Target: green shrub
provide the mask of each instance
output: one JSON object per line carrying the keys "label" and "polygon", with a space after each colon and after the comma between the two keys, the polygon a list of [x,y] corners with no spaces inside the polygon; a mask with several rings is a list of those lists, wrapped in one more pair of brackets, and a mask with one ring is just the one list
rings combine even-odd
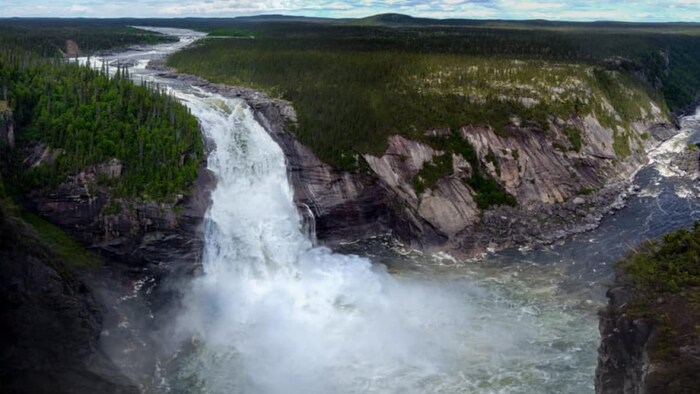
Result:
{"label": "green shrub", "polygon": [[629,274],[639,288],[658,293],[672,293],[677,292],[687,287],[695,287],[700,286],[700,222],[697,222],[692,230],[683,229],[666,235],[660,240],[652,240],[644,242],[632,253],[618,263],[619,267]]}
{"label": "green shrub", "polygon": [[423,167],[413,179],[413,183],[414,189],[419,195],[427,189],[433,189],[439,180],[451,175],[453,171],[453,158],[451,153],[434,157],[430,162],[425,163]]}
{"label": "green shrub", "polygon": [[572,151],[580,152],[582,148],[583,144],[583,139],[581,130],[575,127],[567,126],[564,130],[564,134],[565,134],[571,146]]}

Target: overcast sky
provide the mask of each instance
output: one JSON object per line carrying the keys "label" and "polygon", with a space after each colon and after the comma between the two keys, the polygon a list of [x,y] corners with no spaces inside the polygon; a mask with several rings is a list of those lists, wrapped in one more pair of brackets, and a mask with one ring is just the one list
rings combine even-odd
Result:
{"label": "overcast sky", "polygon": [[342,17],[361,17],[379,13],[396,12],[419,16],[442,18],[513,19],[592,20],[658,21],[700,21],[700,0],[491,0],[320,0],[113,0],[109,1],[89,0],[0,0],[0,16],[125,17],[159,17],[210,16],[219,17],[278,13],[296,15]]}

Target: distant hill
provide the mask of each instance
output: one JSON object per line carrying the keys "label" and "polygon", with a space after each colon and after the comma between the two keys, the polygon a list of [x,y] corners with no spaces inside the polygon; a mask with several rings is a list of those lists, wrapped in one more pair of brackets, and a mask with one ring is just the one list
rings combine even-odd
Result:
{"label": "distant hill", "polygon": [[409,26],[452,26],[506,28],[593,28],[600,29],[635,28],[639,29],[670,28],[680,29],[687,28],[700,28],[700,23],[675,22],[663,23],[650,23],[607,21],[580,22],[562,21],[553,21],[540,19],[532,20],[503,20],[495,19],[491,20],[461,19],[456,18],[448,19],[440,19],[417,17],[396,13],[385,13],[358,19],[351,19],[346,21],[347,24],[359,26],[384,26],[388,27]]}
{"label": "distant hill", "polygon": [[263,15],[247,16],[234,18],[235,21],[254,22],[302,22],[325,23],[330,23],[335,22],[346,21],[346,19],[337,19],[316,17],[296,16],[276,14],[271,14],[267,15]]}

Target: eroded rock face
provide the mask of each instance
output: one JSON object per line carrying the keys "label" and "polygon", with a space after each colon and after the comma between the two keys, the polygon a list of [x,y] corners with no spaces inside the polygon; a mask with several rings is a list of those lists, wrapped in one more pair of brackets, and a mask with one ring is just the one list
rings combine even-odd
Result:
{"label": "eroded rock face", "polygon": [[98,175],[114,178],[120,177],[124,167],[118,160],[114,159],[105,163],[85,169],[79,173],[72,175],[55,189],[32,190],[29,197],[33,209],[43,217],[73,235],[85,245],[119,261],[137,266],[156,265],[163,263],[187,262],[194,263],[199,261],[203,242],[200,228],[209,203],[209,195],[214,183],[213,175],[202,168],[191,193],[186,196],[180,196],[175,202],[159,202],[130,199],[112,198],[106,188],[98,185]]}
{"label": "eroded rock face", "polygon": [[388,149],[381,158],[365,154],[365,159],[374,173],[384,184],[386,189],[399,204],[404,207],[403,215],[407,215],[414,224],[415,231],[411,235],[420,238],[427,232],[431,235],[430,240],[441,244],[453,237],[466,226],[473,225],[478,217],[478,210],[472,196],[472,191],[460,178],[470,172],[469,164],[459,154],[453,157],[453,175],[439,181],[434,190],[428,190],[419,197],[411,184],[413,179],[424,165],[435,157],[445,153],[433,149],[425,144],[409,140],[399,136],[391,136]]}
{"label": "eroded rock face", "polygon": [[73,274],[63,261],[59,260],[49,249],[38,240],[30,228],[18,219],[11,217],[0,206],[0,314],[0,384],[2,392],[35,394],[50,393],[138,393],[139,391],[98,348],[98,340],[102,324],[102,317],[98,305],[84,283]]}

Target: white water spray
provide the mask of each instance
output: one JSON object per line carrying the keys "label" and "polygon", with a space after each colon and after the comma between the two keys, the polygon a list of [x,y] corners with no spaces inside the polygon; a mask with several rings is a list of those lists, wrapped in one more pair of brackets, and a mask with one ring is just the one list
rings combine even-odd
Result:
{"label": "white water spray", "polygon": [[209,158],[209,169],[215,173],[218,180],[206,221],[204,264],[204,275],[195,285],[191,298],[191,308],[182,321],[194,329],[201,344],[197,361],[198,378],[209,392],[305,393],[354,392],[420,392],[422,387],[457,364],[466,342],[455,333],[454,326],[467,327],[468,309],[435,289],[395,282],[382,268],[373,266],[367,259],[334,254],[324,248],[315,248],[302,231],[302,225],[287,177],[283,152],[259,124],[242,101],[210,95],[205,99],[180,95],[200,120],[207,135],[217,146]]}

